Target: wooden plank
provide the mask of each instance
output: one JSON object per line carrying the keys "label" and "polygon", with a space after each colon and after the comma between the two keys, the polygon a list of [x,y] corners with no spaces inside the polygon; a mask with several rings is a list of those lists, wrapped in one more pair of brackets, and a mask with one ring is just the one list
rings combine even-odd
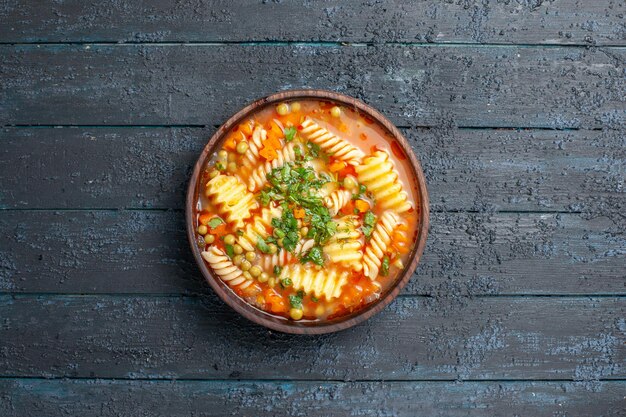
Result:
{"label": "wooden plank", "polygon": [[623,3],[607,0],[588,1],[564,0],[557,2],[451,2],[425,1],[403,2],[365,2],[358,0],[332,0],[317,4],[302,0],[286,2],[253,2],[238,0],[202,3],[190,0],[177,1],[104,1],[93,3],[76,0],[49,3],[45,6],[33,0],[5,4],[0,12],[0,42],[68,42],[84,41],[143,42],[166,41],[182,42],[195,41],[302,41],[389,42],[571,44],[625,45],[624,10]]}
{"label": "wooden plank", "polygon": [[97,411],[99,416],[113,416],[126,415],[131,408],[135,416],[182,416],[267,415],[270,411],[272,416],[369,416],[374,415],[413,416],[417,415],[440,416],[529,415],[540,417],[557,415],[580,416],[618,415],[624,412],[625,381],[599,382],[594,389],[588,389],[579,383],[567,382],[476,382],[465,383],[445,382],[302,382],[172,381],[52,380],[28,380],[18,379],[0,381],[0,409],[6,417],[73,415],[90,415]]}
{"label": "wooden plank", "polygon": [[364,324],[339,333],[314,337],[297,336],[273,333],[244,319],[211,295],[203,297],[41,296],[0,296],[1,339],[0,375],[14,377],[70,377],[208,379],[409,380],[436,379],[512,379],[575,380],[592,385],[598,380],[626,377],[626,371],[623,367],[626,356],[624,329],[625,298],[498,297],[442,299],[400,297],[386,310]]}
{"label": "wooden plank", "polygon": [[[615,130],[595,131],[556,131],[534,130],[522,131],[440,128],[436,129],[403,129],[423,165],[428,181],[432,209],[437,211],[456,210],[503,210],[615,212],[622,210],[623,196],[623,177],[626,170],[626,131]],[[191,169],[213,129],[117,128],[80,128],[62,129],[40,128],[7,128],[0,131],[0,208],[56,209],[87,208],[184,208],[184,196]]]}
{"label": "wooden plank", "polygon": [[626,48],[612,49],[438,46],[422,47],[400,46],[346,47],[293,45],[285,46],[200,46],[92,45],[38,46],[0,47],[3,58],[0,69],[6,82],[0,85],[0,121],[4,124],[84,125],[105,124],[124,125],[219,124],[245,104],[259,97],[287,88],[322,88],[336,90],[363,99],[403,126],[437,126],[455,124],[461,126],[579,128],[618,126],[625,124],[626,80],[623,73]]}
{"label": "wooden plank", "polygon": [[[624,256],[626,243],[623,236],[624,220],[617,212],[615,218],[557,214],[500,214],[434,213],[431,217],[431,228],[425,253],[416,273],[405,290],[405,294],[423,294],[431,296],[497,294],[625,294]],[[184,229],[183,212],[136,211],[0,211],[0,291],[11,292],[183,294],[204,290],[203,281],[191,255]]]}

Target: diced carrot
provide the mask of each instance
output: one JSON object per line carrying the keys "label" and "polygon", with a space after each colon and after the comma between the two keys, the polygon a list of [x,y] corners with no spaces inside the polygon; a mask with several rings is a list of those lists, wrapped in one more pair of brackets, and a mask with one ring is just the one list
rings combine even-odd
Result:
{"label": "diced carrot", "polygon": [[294,216],[296,219],[300,219],[304,218],[306,213],[304,208],[298,208],[294,209]]}
{"label": "diced carrot", "polygon": [[341,161],[335,161],[329,165],[329,170],[332,172],[336,172],[340,171],[345,168],[347,164],[345,162]]}
{"label": "diced carrot", "polygon": [[369,210],[370,207],[368,202],[364,200],[359,199],[355,201],[355,206],[358,211],[362,213],[363,213]]}
{"label": "diced carrot", "polygon": [[301,121],[301,117],[300,113],[294,112],[293,112],[281,117],[280,118],[280,119],[284,126],[295,126],[299,125]]}
{"label": "diced carrot", "polygon": [[263,157],[268,161],[272,161],[273,160],[277,157],[277,153],[275,149],[264,147],[263,149],[259,151],[259,154]]}
{"label": "diced carrot", "polygon": [[240,137],[241,135],[232,134],[227,140],[226,140],[223,147],[228,150],[234,151],[235,149],[236,151],[236,139],[238,135]]}
{"label": "diced carrot", "polygon": [[357,175],[353,165],[345,165],[347,166],[338,172],[340,173],[338,173],[340,177],[345,177],[349,175],[351,175],[355,177],[357,177]]}
{"label": "diced carrot", "polygon": [[278,135],[278,137],[282,137],[283,136],[283,132],[281,127],[273,120],[272,119],[269,123],[267,131],[269,136],[270,132],[272,134]]}
{"label": "diced carrot", "polygon": [[253,119],[243,123],[239,125],[239,130],[245,134],[248,137],[252,135],[254,122],[253,123]]}
{"label": "diced carrot", "polygon": [[264,144],[264,147],[266,147],[277,150],[282,148],[282,144],[279,138],[275,136],[271,136],[273,137],[268,137]]}
{"label": "diced carrot", "polygon": [[199,223],[203,225],[207,225],[209,221],[212,217],[214,217],[215,216],[210,213],[203,213],[199,215],[198,219]]}
{"label": "diced carrot", "polygon": [[342,213],[346,215],[350,215],[354,214],[355,205],[353,201],[349,201],[341,210]]}
{"label": "diced carrot", "polygon": [[285,302],[281,296],[272,288],[267,288],[263,293],[266,303],[270,312],[275,313],[282,313],[287,311],[287,307]]}

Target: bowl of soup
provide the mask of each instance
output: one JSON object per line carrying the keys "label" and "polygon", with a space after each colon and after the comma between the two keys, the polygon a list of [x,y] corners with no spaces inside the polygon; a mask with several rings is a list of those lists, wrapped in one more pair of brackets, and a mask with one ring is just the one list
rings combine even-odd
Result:
{"label": "bowl of soup", "polygon": [[221,126],[208,142],[196,163],[188,189],[186,205],[187,233],[194,256],[204,277],[222,300],[246,318],[271,329],[287,333],[316,334],[338,331],[358,324],[380,311],[394,299],[412,276],[425,246],[428,228],[428,195],[423,172],[415,155],[401,132],[379,112],[355,98],[324,90],[300,90],[281,92],[258,100],[242,109]]}

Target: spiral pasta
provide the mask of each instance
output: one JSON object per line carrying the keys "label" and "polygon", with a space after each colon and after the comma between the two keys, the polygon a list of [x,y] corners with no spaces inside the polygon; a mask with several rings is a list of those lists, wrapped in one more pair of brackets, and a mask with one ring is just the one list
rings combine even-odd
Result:
{"label": "spiral pasta", "polygon": [[382,209],[392,209],[399,213],[406,212],[412,208],[411,204],[407,201],[408,197],[406,192],[403,190],[393,163],[390,159],[389,154],[385,151],[376,151],[373,155],[365,158],[362,165],[355,166],[359,182],[365,185],[369,191],[373,194],[377,205]]}
{"label": "spiral pasta", "polygon": [[245,251],[254,251],[259,237],[266,239],[269,235],[267,228],[271,226],[271,222],[272,218],[280,217],[282,212],[282,208],[271,205],[270,207],[261,209],[261,214],[256,216],[247,224],[243,230],[243,234],[237,238],[237,242]]}
{"label": "spiral pasta", "polygon": [[315,241],[312,238],[307,240],[302,240],[297,244],[293,253],[281,248],[276,254],[269,254],[261,256],[260,265],[265,272],[271,273],[275,265],[283,266],[293,261],[298,259],[298,257],[304,254],[308,251],[315,245]]}
{"label": "spiral pasta", "polygon": [[246,289],[255,282],[245,278],[241,269],[234,265],[230,259],[222,250],[215,246],[210,246],[208,250],[201,253],[204,260],[209,263],[209,264],[213,270],[220,278],[223,281],[232,288]]}
{"label": "spiral pasta", "polygon": [[351,201],[352,193],[349,191],[340,189],[334,191],[324,198],[324,204],[329,210],[331,216],[336,216],[341,209],[349,202]]}
{"label": "spiral pasta", "polygon": [[356,165],[360,164],[365,154],[358,148],[354,146],[347,141],[338,137],[316,123],[312,119],[307,117],[301,124],[302,128],[300,134],[312,142],[317,144],[327,153],[340,160],[352,165]]}
{"label": "spiral pasta", "polygon": [[267,138],[267,132],[262,126],[258,125],[254,128],[251,138],[248,142],[248,149],[244,154],[242,158],[242,164],[244,168],[248,171],[252,170],[256,165],[259,159],[259,152],[263,147],[263,143]]}
{"label": "spiral pasta", "polygon": [[342,218],[337,221],[337,228],[335,233],[323,247],[323,251],[328,257],[331,262],[343,265],[357,271],[362,270],[362,263],[363,253],[362,249],[363,245],[357,216],[349,215]]}
{"label": "spiral pasta", "polygon": [[384,257],[391,240],[391,237],[396,227],[401,224],[399,216],[389,209],[381,215],[376,224],[373,231],[369,242],[365,249],[363,260],[363,268],[364,274],[374,281],[377,278],[383,257]]}
{"label": "spiral pasta", "polygon": [[300,264],[291,264],[282,269],[280,279],[290,278],[294,289],[304,291],[308,294],[313,294],[319,298],[324,297],[328,300],[339,297],[342,288],[347,282],[349,274],[347,271],[340,272],[336,269],[331,267],[319,269],[305,266]]}
{"label": "spiral pasta", "polygon": [[258,208],[258,204],[254,197],[254,195],[246,190],[245,186],[237,177],[220,174],[206,183],[206,195],[216,207],[220,213],[225,216],[228,223],[233,223],[236,228],[242,228],[245,219],[251,217],[251,210]]}
{"label": "spiral pasta", "polygon": [[253,192],[258,190],[263,187],[267,180],[266,176],[272,169],[277,168],[295,160],[296,156],[294,149],[295,146],[293,142],[287,145],[277,152],[277,157],[270,162],[268,161],[255,169],[250,175],[248,182],[248,189]]}

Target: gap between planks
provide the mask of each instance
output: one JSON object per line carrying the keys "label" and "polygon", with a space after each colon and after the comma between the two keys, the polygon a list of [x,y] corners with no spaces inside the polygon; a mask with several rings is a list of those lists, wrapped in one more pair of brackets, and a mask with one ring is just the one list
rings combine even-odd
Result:
{"label": "gap between planks", "polygon": [[353,42],[331,41],[260,41],[186,41],[182,40],[162,42],[158,41],[151,42],[135,41],[122,41],[102,40],[100,41],[63,41],[0,42],[0,46],[103,46],[188,46],[211,47],[236,46],[292,46],[315,47],[373,47],[386,46],[447,48],[466,47],[489,48],[589,48],[626,49],[626,45],[595,45],[591,43],[563,44],[545,43],[502,43],[446,42],[439,43],[427,42],[397,42],[392,41],[382,42]]}
{"label": "gap between planks", "polygon": [[[229,379],[219,378],[215,379],[197,378],[187,378],[139,377],[133,378],[105,377],[89,377],[55,376],[46,377],[38,376],[22,376],[0,375],[0,381],[5,380],[29,380],[52,381],[74,380],[77,381],[114,381],[161,382],[165,383],[178,382],[197,382],[204,381],[218,383],[279,383],[302,382],[325,384],[329,383],[334,384],[343,384],[377,382],[398,383],[426,383],[441,384],[453,382],[464,383],[526,383],[530,382],[543,383],[556,383],[589,382],[587,381],[572,379],[548,379],[544,378],[534,379],[456,379],[452,378],[438,379],[321,379],[307,379],[303,378],[293,379],[269,379],[265,378],[255,379]],[[625,378],[612,378],[611,377],[598,379],[593,381],[606,382],[626,382]]]}

